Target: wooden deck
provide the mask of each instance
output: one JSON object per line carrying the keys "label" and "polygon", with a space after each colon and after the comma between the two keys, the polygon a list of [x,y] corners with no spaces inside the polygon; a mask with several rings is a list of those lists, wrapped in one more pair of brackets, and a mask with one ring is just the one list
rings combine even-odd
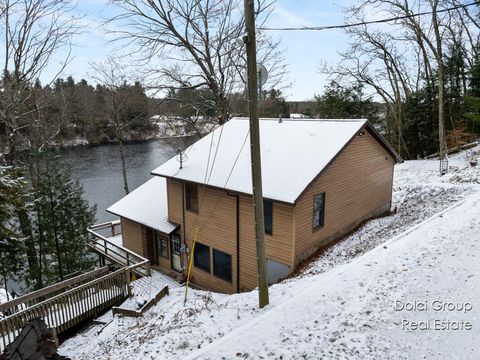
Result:
{"label": "wooden deck", "polygon": [[[89,318],[93,318],[101,312],[121,303],[128,298],[130,291],[129,287],[131,274],[135,269],[145,264],[140,264],[118,270],[77,286],[29,306],[25,303],[19,304],[15,302],[16,311],[0,320],[0,352],[4,350],[15,338],[29,321],[36,318],[42,319],[57,335]],[[1,305],[12,309],[12,304],[6,303]]]}
{"label": "wooden deck", "polygon": [[[145,258],[125,248],[118,244],[118,235],[121,234],[121,230],[117,230],[117,226],[121,222],[115,221],[95,225],[89,228],[88,231],[91,235],[90,241],[87,244],[91,249],[102,257],[120,266],[134,266],[133,271],[141,276],[151,276],[150,262]],[[105,233],[106,230],[110,236],[117,239],[109,239]],[[139,266],[135,266],[133,265],[143,264]]]}
{"label": "wooden deck", "polygon": [[[86,319],[93,318],[103,311],[120,304],[131,296],[132,287],[136,297],[148,300],[158,292],[166,288],[179,285],[165,275],[151,271],[149,260],[123,247],[114,241],[109,240],[108,236],[118,237],[117,222],[111,222],[97,225],[87,230],[92,235],[88,246],[102,257],[119,266],[119,270],[111,272],[107,266],[72,278],[12,300],[0,305],[0,354],[20,334],[24,326],[34,319],[42,319],[48,327],[57,335],[73,327]],[[141,278],[130,285],[132,272]],[[100,234],[103,230],[104,235]]]}

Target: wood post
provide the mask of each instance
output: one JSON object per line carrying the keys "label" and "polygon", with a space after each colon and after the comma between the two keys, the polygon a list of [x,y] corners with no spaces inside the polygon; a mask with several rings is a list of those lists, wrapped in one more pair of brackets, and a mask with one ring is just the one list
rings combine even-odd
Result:
{"label": "wood post", "polygon": [[252,184],[254,204],[255,224],[257,259],[258,284],[259,288],[259,307],[262,308],[269,304],[268,285],[268,281],[266,265],[265,240],[263,201],[261,166],[258,99],[256,55],[255,16],[253,0],[244,0],[245,14],[245,24],[247,35],[244,39],[246,45],[247,59],[248,86],[249,106],[250,140],[251,152]]}

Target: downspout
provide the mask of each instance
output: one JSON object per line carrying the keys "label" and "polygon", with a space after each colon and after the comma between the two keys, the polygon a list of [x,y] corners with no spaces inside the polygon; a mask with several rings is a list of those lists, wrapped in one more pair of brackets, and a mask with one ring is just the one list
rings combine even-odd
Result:
{"label": "downspout", "polygon": [[227,195],[234,197],[235,197],[236,201],[236,256],[236,292],[240,294],[240,199],[239,194],[235,194],[233,193],[227,192]]}
{"label": "downspout", "polygon": [[236,265],[237,270],[236,275],[237,289],[237,293],[240,293],[240,232],[239,221],[240,215],[239,211],[240,205],[240,199],[238,193],[236,196],[236,247],[237,255],[236,253],[237,258]]}
{"label": "downspout", "polygon": [[[185,250],[185,256],[189,256],[188,255],[186,251],[187,247],[186,238],[186,232],[185,227],[186,229],[185,218],[186,220],[185,211],[185,182],[182,182],[182,229],[183,247]],[[184,265],[183,256],[180,256],[181,260],[182,264],[181,263],[182,269],[182,273],[185,273],[184,269]]]}

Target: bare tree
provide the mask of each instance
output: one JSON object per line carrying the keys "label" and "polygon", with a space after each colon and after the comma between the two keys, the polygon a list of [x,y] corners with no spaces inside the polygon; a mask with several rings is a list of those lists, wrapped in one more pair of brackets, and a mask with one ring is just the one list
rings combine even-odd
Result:
{"label": "bare tree", "polygon": [[[77,33],[78,29],[74,18],[67,15],[71,8],[69,2],[65,0],[0,0],[1,27],[0,34],[4,38],[3,50],[4,56],[3,71],[0,86],[0,125],[7,140],[7,158],[10,163],[14,163],[17,158],[17,152],[20,144],[31,149],[34,160],[28,164],[33,174],[31,180],[35,186],[35,176],[39,176],[39,154],[45,145],[56,134],[56,130],[43,127],[40,120],[43,106],[38,100],[35,82],[50,63],[59,50],[69,49],[73,35]],[[27,208],[21,210],[17,213],[22,233],[25,240],[27,259],[31,276],[36,280],[36,286],[40,287],[42,282],[39,261],[36,251],[36,245],[33,239],[32,228]],[[70,58],[69,51],[59,69],[63,70]],[[33,170],[36,165],[37,171]]]}
{"label": "bare tree", "polygon": [[[0,117],[0,121],[3,125],[8,139],[8,152],[13,158],[19,141],[25,140],[21,130],[32,127],[38,119],[38,112],[42,106],[34,99],[35,89],[34,84],[48,65],[52,63],[52,58],[61,50],[70,49],[72,37],[79,30],[74,18],[67,15],[71,9],[69,1],[65,0],[0,0],[0,10],[2,26],[0,31],[4,39],[4,63],[2,67]],[[60,63],[59,74],[70,61],[70,50]],[[51,83],[55,80],[56,76],[52,76]]]}
{"label": "bare tree", "polygon": [[410,75],[410,71],[407,67],[408,62],[404,52],[396,46],[395,40],[392,35],[381,31],[372,31],[364,25],[348,29],[348,34],[353,41],[347,51],[340,54],[341,60],[337,65],[333,66],[323,63],[320,68],[321,73],[336,77],[338,81],[355,82],[361,84],[382,99],[386,109],[387,114],[385,121],[393,120],[393,124],[385,124],[385,129],[395,131],[389,138],[397,138],[397,152],[402,153],[407,152],[403,136],[402,126],[404,118],[403,103],[415,85]]}
{"label": "bare tree", "polygon": [[107,91],[105,113],[110,123],[115,131],[115,137],[118,142],[122,169],[122,174],[125,193],[129,193],[124,145],[126,138],[126,132],[131,128],[134,123],[148,116],[145,111],[134,111],[137,105],[138,95],[132,92],[132,86],[127,83],[131,77],[127,66],[118,62],[114,57],[109,57],[105,62],[91,65],[93,71],[92,77]]}
{"label": "bare tree", "polygon": [[[446,118],[446,97],[445,93],[446,79],[445,49],[455,47],[471,60],[478,50],[478,24],[468,7],[460,6],[462,2],[455,0],[368,0],[355,5],[345,11],[348,22],[363,22],[367,13],[380,12],[387,18],[399,17],[400,19],[384,28],[372,26],[360,26],[347,30],[352,37],[352,47],[342,55],[343,60],[337,68],[328,70],[338,75],[352,78],[370,87],[382,98],[390,109],[394,103],[395,121],[397,125],[398,149],[406,149],[402,144],[402,105],[412,90],[418,91],[425,80],[433,107],[438,99],[437,107],[439,136],[438,141],[441,159],[446,155],[447,150],[445,124]],[[414,16],[417,12],[428,12],[430,15]]]}
{"label": "bare tree", "polygon": [[[136,45],[135,53],[140,55],[152,88],[160,90],[170,88],[207,88],[213,94],[218,120],[220,124],[228,120],[230,115],[229,95],[236,91],[244,91],[245,52],[242,40],[244,33],[244,21],[241,12],[240,0],[111,0],[122,9],[122,13],[110,20],[118,26],[113,32],[117,35],[117,40]],[[279,84],[285,72],[285,65],[278,42],[263,34],[258,35],[259,60],[269,69],[271,85]],[[268,18],[273,4],[267,0],[257,0],[257,24],[261,25]]]}

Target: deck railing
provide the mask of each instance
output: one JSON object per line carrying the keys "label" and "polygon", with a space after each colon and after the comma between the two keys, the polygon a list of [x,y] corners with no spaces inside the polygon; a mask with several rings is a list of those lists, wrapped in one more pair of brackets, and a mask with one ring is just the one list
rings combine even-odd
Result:
{"label": "deck railing", "polygon": [[122,233],[121,222],[120,220],[116,220],[112,221],[98,224],[92,225],[89,229],[97,233],[97,232],[101,232],[100,235],[107,236],[114,236],[119,235]]}
{"label": "deck railing", "polygon": [[88,229],[88,232],[92,235],[87,245],[100,255],[108,259],[108,260],[121,266],[135,266],[133,271],[141,276],[150,276],[151,274],[150,264],[149,260],[123,247],[116,244],[104,236],[98,233],[97,231],[109,227],[111,223],[106,223],[102,224],[96,225]]}
{"label": "deck railing", "polygon": [[21,310],[0,320],[0,353],[12,342],[26,324],[34,318],[40,318],[52,329],[58,334],[76,325],[87,318],[95,317],[100,312],[110,307],[120,303],[129,296],[130,273],[142,264],[138,264],[129,267],[123,268],[56,295],[29,307]]}
{"label": "deck railing", "polygon": [[0,317],[8,316],[30,307],[71,289],[91,281],[109,273],[108,267],[104,267],[73,277],[68,279],[18,297],[0,305]]}

